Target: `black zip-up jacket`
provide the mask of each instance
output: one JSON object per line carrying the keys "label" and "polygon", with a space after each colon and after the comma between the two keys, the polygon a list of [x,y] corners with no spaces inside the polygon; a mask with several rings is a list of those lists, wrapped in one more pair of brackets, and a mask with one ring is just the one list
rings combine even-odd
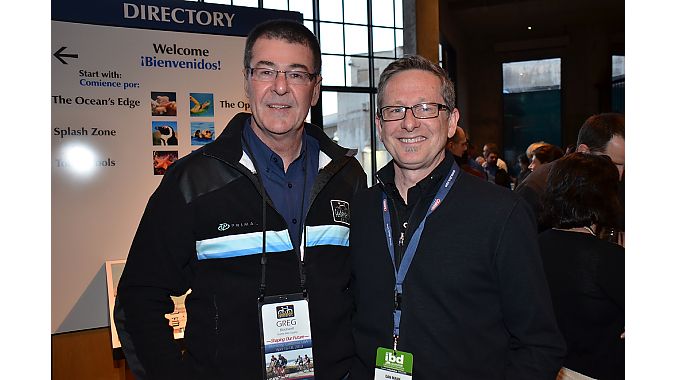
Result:
{"label": "black zip-up jacket", "polygon": [[[138,377],[154,379],[260,379],[263,371],[257,300],[261,281],[262,230],[267,231],[266,295],[301,292],[299,259],[290,242],[286,223],[267,196],[249,158],[242,150],[242,129],[250,115],[241,112],[233,118],[218,139],[174,163],[149,201],[133,241],[119,285],[115,319],[125,351]],[[309,298],[316,379],[340,379],[347,373],[353,352],[350,330],[351,301],[347,292],[349,277],[348,249],[349,233],[349,206],[355,193],[366,186],[366,177],[353,152],[336,145],[317,126],[306,124],[305,131],[320,142],[320,169],[313,187],[304,230],[306,285]],[[174,340],[165,314],[173,312],[172,296],[180,295],[192,289],[186,300],[187,320],[183,353]],[[267,221],[263,224],[263,204]]]}
{"label": "black zip-up jacket", "polygon": [[[510,191],[461,171],[445,199],[428,217],[416,252],[404,281],[401,302],[401,322],[398,350],[413,353],[413,378],[417,380],[458,379],[499,380],[555,379],[565,353],[565,344],[557,326],[539,252],[532,213],[521,199]],[[394,211],[393,196],[394,183],[394,170],[391,162],[378,172],[378,178],[382,183],[358,194],[353,203],[351,232],[352,292],[355,299],[356,311],[353,321],[356,356],[350,380],[373,380],[377,347],[392,348],[395,275],[384,232],[382,196],[384,189],[388,194],[389,209]],[[448,153],[445,159],[425,180],[426,184],[419,189],[418,205],[408,205],[413,208],[406,230],[406,243],[421,222],[436,193],[450,169],[453,161]],[[391,213],[395,227],[402,224],[395,213]]]}

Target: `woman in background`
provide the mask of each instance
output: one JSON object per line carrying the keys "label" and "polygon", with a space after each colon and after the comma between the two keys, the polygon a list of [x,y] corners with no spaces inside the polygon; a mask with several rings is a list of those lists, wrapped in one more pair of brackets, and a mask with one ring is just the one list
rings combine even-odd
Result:
{"label": "woman in background", "polygon": [[564,155],[562,150],[557,146],[551,144],[547,144],[539,147],[533,151],[533,155],[531,163],[528,167],[531,171],[535,171],[540,165],[548,163],[554,161],[558,159]]}
{"label": "woman in background", "polygon": [[608,157],[581,153],[572,153],[556,161],[549,175],[544,200],[544,219],[554,227],[541,233],[539,239],[544,266],[559,327],[567,343],[568,352],[558,379],[624,379],[624,247],[597,238],[596,231],[601,227],[613,227],[621,208],[617,197],[618,171]]}

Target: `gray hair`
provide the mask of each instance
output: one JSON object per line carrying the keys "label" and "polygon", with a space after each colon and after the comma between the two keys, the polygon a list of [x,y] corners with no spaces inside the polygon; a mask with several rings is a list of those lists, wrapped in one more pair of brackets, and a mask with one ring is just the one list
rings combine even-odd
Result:
{"label": "gray hair", "polygon": [[258,39],[263,38],[282,40],[291,43],[297,43],[308,47],[312,51],[313,57],[313,70],[312,74],[320,74],[322,63],[320,46],[315,35],[301,23],[292,20],[280,19],[275,19],[264,22],[256,26],[249,34],[246,40],[243,63],[245,68],[250,67],[251,63],[253,46]]}
{"label": "gray hair", "polygon": [[452,111],[455,107],[455,89],[453,83],[442,68],[423,57],[418,55],[412,55],[394,61],[387,66],[380,76],[378,87],[378,107],[381,108],[383,99],[384,90],[388,81],[397,73],[409,70],[420,70],[430,72],[439,78],[441,82],[441,94],[444,100],[445,105]]}

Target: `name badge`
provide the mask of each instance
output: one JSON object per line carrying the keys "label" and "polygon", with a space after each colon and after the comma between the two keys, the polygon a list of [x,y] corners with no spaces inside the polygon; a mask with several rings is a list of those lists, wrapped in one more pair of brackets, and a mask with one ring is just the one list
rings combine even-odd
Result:
{"label": "name badge", "polygon": [[261,332],[263,358],[265,379],[277,379],[289,376],[290,377],[300,376],[304,379],[314,379],[314,371],[312,345],[308,300],[301,293],[266,297],[259,304],[259,313]]}
{"label": "name badge", "polygon": [[376,364],[374,380],[412,380],[413,355],[409,353],[397,350],[397,351],[381,347],[378,347],[376,357]]}

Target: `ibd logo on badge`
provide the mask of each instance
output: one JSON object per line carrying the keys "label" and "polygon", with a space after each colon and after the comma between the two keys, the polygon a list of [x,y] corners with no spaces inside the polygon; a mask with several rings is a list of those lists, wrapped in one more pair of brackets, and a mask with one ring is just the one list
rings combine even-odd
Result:
{"label": "ibd logo on badge", "polygon": [[283,306],[278,306],[276,307],[277,319],[288,318],[294,317],[295,316],[294,307],[293,305],[281,305]]}
{"label": "ibd logo on badge", "polygon": [[389,363],[403,365],[404,363],[404,356],[403,354],[399,355],[397,355],[391,352],[387,352],[385,356],[385,361]]}

